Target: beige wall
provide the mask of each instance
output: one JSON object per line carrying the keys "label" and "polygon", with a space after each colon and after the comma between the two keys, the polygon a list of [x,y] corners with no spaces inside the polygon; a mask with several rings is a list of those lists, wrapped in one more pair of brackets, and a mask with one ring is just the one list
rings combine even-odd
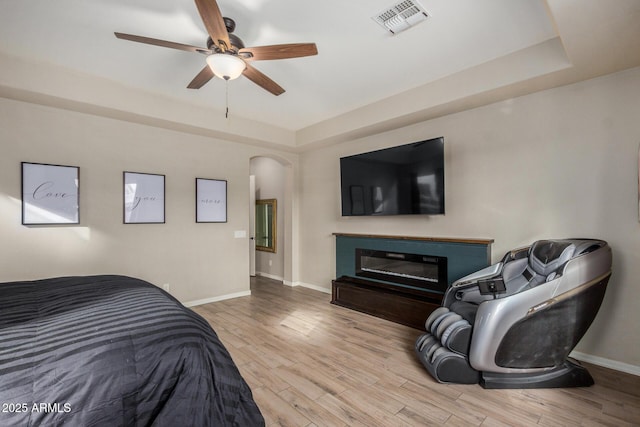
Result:
{"label": "beige wall", "polygon": [[[160,286],[168,282],[172,294],[185,303],[249,292],[248,236],[249,224],[249,168],[251,156],[275,153],[295,163],[296,156],[184,133],[5,99],[0,99],[0,237],[0,281],[32,279],[62,275],[121,274],[139,277]],[[21,225],[20,166],[21,161],[80,166],[80,183],[81,226],[50,227]],[[166,174],[166,224],[122,224],[122,171]],[[195,224],[195,177],[222,179],[228,180],[228,223]],[[234,238],[234,231],[247,231],[247,238]]]}
{"label": "beige wall", "polygon": [[[638,221],[638,148],[640,139],[640,67],[631,70],[443,117],[398,130],[309,152],[301,156],[301,247],[300,282],[328,288],[335,273],[333,232],[485,238],[494,238],[493,257],[496,261],[507,251],[541,238],[590,237],[606,239],[613,248],[614,261],[612,278],[601,311],[577,350],[590,356],[640,372],[640,335],[636,332],[640,321],[640,288],[637,281],[640,276],[640,225]],[[446,216],[344,218],[340,216],[339,183],[339,157],[438,136],[445,137]]]}
{"label": "beige wall", "polygon": [[[134,275],[160,285],[169,282],[173,295],[186,302],[244,293],[249,290],[248,238],[234,239],[234,231],[248,231],[249,209],[248,181],[250,158],[265,155],[289,159],[286,210],[292,213],[285,238],[291,255],[285,258],[285,282],[328,290],[335,272],[333,232],[350,232],[494,238],[494,260],[510,249],[540,238],[574,236],[598,237],[609,241],[614,251],[614,271],[602,310],[577,350],[589,356],[640,369],[640,339],[635,330],[640,321],[639,261],[638,183],[637,160],[640,137],[640,68],[439,118],[391,132],[304,153],[300,156],[265,148],[0,98],[0,281],[68,275],[109,273]],[[443,135],[446,142],[446,216],[340,218],[338,158],[342,156]],[[20,161],[81,166],[81,226],[68,227],[25,227],[20,224]],[[122,225],[122,174],[124,170],[165,174],[167,178],[167,223],[163,225]],[[194,177],[228,179],[228,222],[224,224],[195,224]]]}

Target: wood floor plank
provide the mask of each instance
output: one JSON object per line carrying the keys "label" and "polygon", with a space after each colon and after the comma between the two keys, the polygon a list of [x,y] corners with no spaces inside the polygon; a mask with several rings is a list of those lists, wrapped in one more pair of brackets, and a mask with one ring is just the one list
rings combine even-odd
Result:
{"label": "wood floor plank", "polygon": [[403,385],[398,393],[409,401],[408,405],[418,411],[427,411],[426,418],[432,418],[437,416],[436,420],[445,420],[448,413],[457,416],[469,425],[481,425],[487,417],[483,412],[475,411],[462,401],[457,400],[461,393],[451,389],[449,386],[438,384],[433,382],[434,387],[426,387],[411,381],[409,381]]}
{"label": "wood floor plank", "polygon": [[587,399],[583,397],[579,397],[571,393],[567,393],[564,389],[547,390],[543,389],[534,389],[532,390],[523,390],[522,394],[525,398],[527,405],[545,416],[556,414],[561,411],[564,413],[564,418],[578,422],[586,416],[594,416],[602,413],[603,406],[601,402],[593,399]]}
{"label": "wood floor plank", "polygon": [[489,415],[481,425],[481,427],[533,427],[538,425],[526,420],[517,419],[513,419],[509,421],[506,421],[493,418]]}
{"label": "wood floor plank", "polygon": [[522,396],[513,391],[511,398],[506,400],[496,396],[495,390],[478,390],[474,388],[470,388],[469,392],[463,393],[458,399],[458,401],[467,404],[469,409],[475,412],[482,412],[487,413],[487,417],[506,424],[517,425],[536,425],[540,418],[540,414],[520,403]]}
{"label": "wood floor plank", "polygon": [[342,399],[334,395],[326,394],[316,401],[320,406],[342,420],[346,425],[356,427],[369,427],[376,424],[372,424],[373,421],[364,413],[355,408],[353,408]]}
{"label": "wood floor plank", "polygon": [[310,399],[298,390],[292,387],[280,392],[279,396],[299,412],[303,414],[307,419],[314,420],[320,425],[328,427],[342,427],[347,425],[344,421],[320,405],[319,406],[315,400]]}
{"label": "wood floor plank", "polygon": [[[376,402],[377,407],[391,414],[396,414],[406,407],[407,401],[396,394],[392,393],[390,389],[381,387],[375,385],[357,389],[358,394],[364,398],[370,406],[372,402]],[[352,388],[351,390],[356,390]]]}
{"label": "wood floor plank", "polygon": [[290,387],[291,385],[285,381],[267,366],[262,364],[258,361],[254,361],[239,367],[243,376],[247,373],[253,376],[258,381],[260,385],[266,387],[275,393],[278,393]]}
{"label": "wood floor plank", "polygon": [[409,427],[412,425],[405,422],[398,417],[395,417],[395,413],[391,413],[387,411],[381,406],[379,402],[360,390],[350,389],[342,393],[338,396],[343,403],[357,412],[361,418],[365,419],[368,425],[373,426],[384,426]]}
{"label": "wood floor plank", "polygon": [[286,368],[282,367],[274,370],[275,374],[291,386],[295,388],[309,398],[313,400],[317,399],[326,394],[327,394],[327,391],[313,381],[307,378],[306,375],[300,373],[300,371],[291,369],[292,367]]}
{"label": "wood floor plank", "polygon": [[569,418],[564,416],[557,413],[552,414],[542,414],[540,419],[538,423],[539,426],[554,427],[577,427],[581,425],[581,420],[577,420],[573,417]]}
{"label": "wood floor plank", "polygon": [[[444,425],[448,427],[464,427],[479,426],[482,424],[474,424],[455,415],[453,415],[442,425]],[[429,424],[424,424],[427,425]],[[442,424],[437,424],[440,425]]]}
{"label": "wood floor plank", "polygon": [[413,346],[420,331],[331,304],[327,294],[300,287],[293,288],[269,279],[256,278],[252,280],[252,295],[194,307],[215,329],[251,388],[268,426],[376,426],[587,426],[640,426],[640,378],[600,367],[588,368],[597,384],[586,388],[515,390],[486,390],[477,385],[440,384],[429,375],[415,356]]}
{"label": "wood floor plank", "polygon": [[[402,399],[405,405],[401,412],[404,414],[412,414],[431,423],[443,424],[449,420],[454,412],[443,408],[431,399],[429,395],[415,395],[408,393],[406,389],[401,387],[385,387],[386,393],[392,395],[396,399]],[[478,425],[485,417],[481,417],[478,419],[474,419],[472,425]]]}
{"label": "wood floor plank", "polygon": [[303,415],[279,396],[268,388],[261,387],[253,390],[254,399],[258,405],[265,419],[266,424],[272,426],[309,426],[312,422]]}

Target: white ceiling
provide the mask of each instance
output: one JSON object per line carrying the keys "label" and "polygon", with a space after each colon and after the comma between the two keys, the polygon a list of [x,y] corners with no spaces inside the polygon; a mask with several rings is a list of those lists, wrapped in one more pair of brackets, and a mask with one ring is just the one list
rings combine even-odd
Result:
{"label": "white ceiling", "polygon": [[[459,109],[640,65],[640,0],[419,0],[432,17],[397,36],[386,32],[370,18],[396,2],[385,0],[317,1],[283,0],[217,0],[223,15],[233,18],[237,24],[235,33],[248,46],[301,42],[316,42],[319,55],[287,60],[254,62],[255,66],[287,90],[277,98],[243,77],[228,83],[228,101],[231,116],[294,132],[299,144],[334,138],[364,128],[375,128],[382,120],[369,113],[374,110],[402,124],[452,110],[444,107],[453,104]],[[3,0],[0,4],[0,53],[46,67],[55,66],[83,76],[105,79],[128,88],[156,94],[194,108],[212,110],[223,116],[225,107],[225,82],[215,78],[198,91],[185,88],[205,64],[203,55],[116,39],[115,31],[206,47],[206,32],[192,0]],[[350,119],[350,125],[341,124],[345,117]]]}

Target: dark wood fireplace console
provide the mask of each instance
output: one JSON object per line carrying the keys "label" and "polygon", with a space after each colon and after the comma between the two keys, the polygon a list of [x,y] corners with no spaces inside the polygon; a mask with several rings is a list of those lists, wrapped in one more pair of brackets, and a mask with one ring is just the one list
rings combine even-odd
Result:
{"label": "dark wood fireplace console", "polygon": [[370,280],[349,277],[344,276],[332,281],[332,298],[331,303],[419,329],[423,329],[426,317],[441,304],[442,294],[420,291],[409,288],[404,288]]}
{"label": "dark wood fireplace console", "polygon": [[[336,237],[336,279],[332,281],[332,298],[331,303],[422,330],[426,319],[433,310],[440,306],[447,285],[464,276],[489,265],[491,261],[490,247],[494,240],[377,235],[333,233]],[[364,252],[369,253],[389,252],[389,259],[396,259],[403,254],[412,254],[408,259],[415,259],[415,255],[422,256],[428,261],[433,257],[446,258],[446,262],[440,264],[446,270],[437,275],[437,280],[426,279],[424,286],[408,286],[390,275],[388,280],[380,280],[363,277],[357,256]],[[375,269],[385,273],[388,265],[375,265]],[[411,265],[410,277],[415,276],[415,265]]]}

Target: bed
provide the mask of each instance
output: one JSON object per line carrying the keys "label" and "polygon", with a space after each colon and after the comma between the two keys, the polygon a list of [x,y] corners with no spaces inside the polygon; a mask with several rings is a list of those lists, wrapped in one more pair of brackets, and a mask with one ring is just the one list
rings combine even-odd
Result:
{"label": "bed", "polygon": [[67,277],[0,284],[0,422],[2,426],[68,425],[73,426],[259,426],[265,423],[248,387],[226,349],[207,322],[161,289],[145,281],[125,276],[101,275],[82,277]]}

